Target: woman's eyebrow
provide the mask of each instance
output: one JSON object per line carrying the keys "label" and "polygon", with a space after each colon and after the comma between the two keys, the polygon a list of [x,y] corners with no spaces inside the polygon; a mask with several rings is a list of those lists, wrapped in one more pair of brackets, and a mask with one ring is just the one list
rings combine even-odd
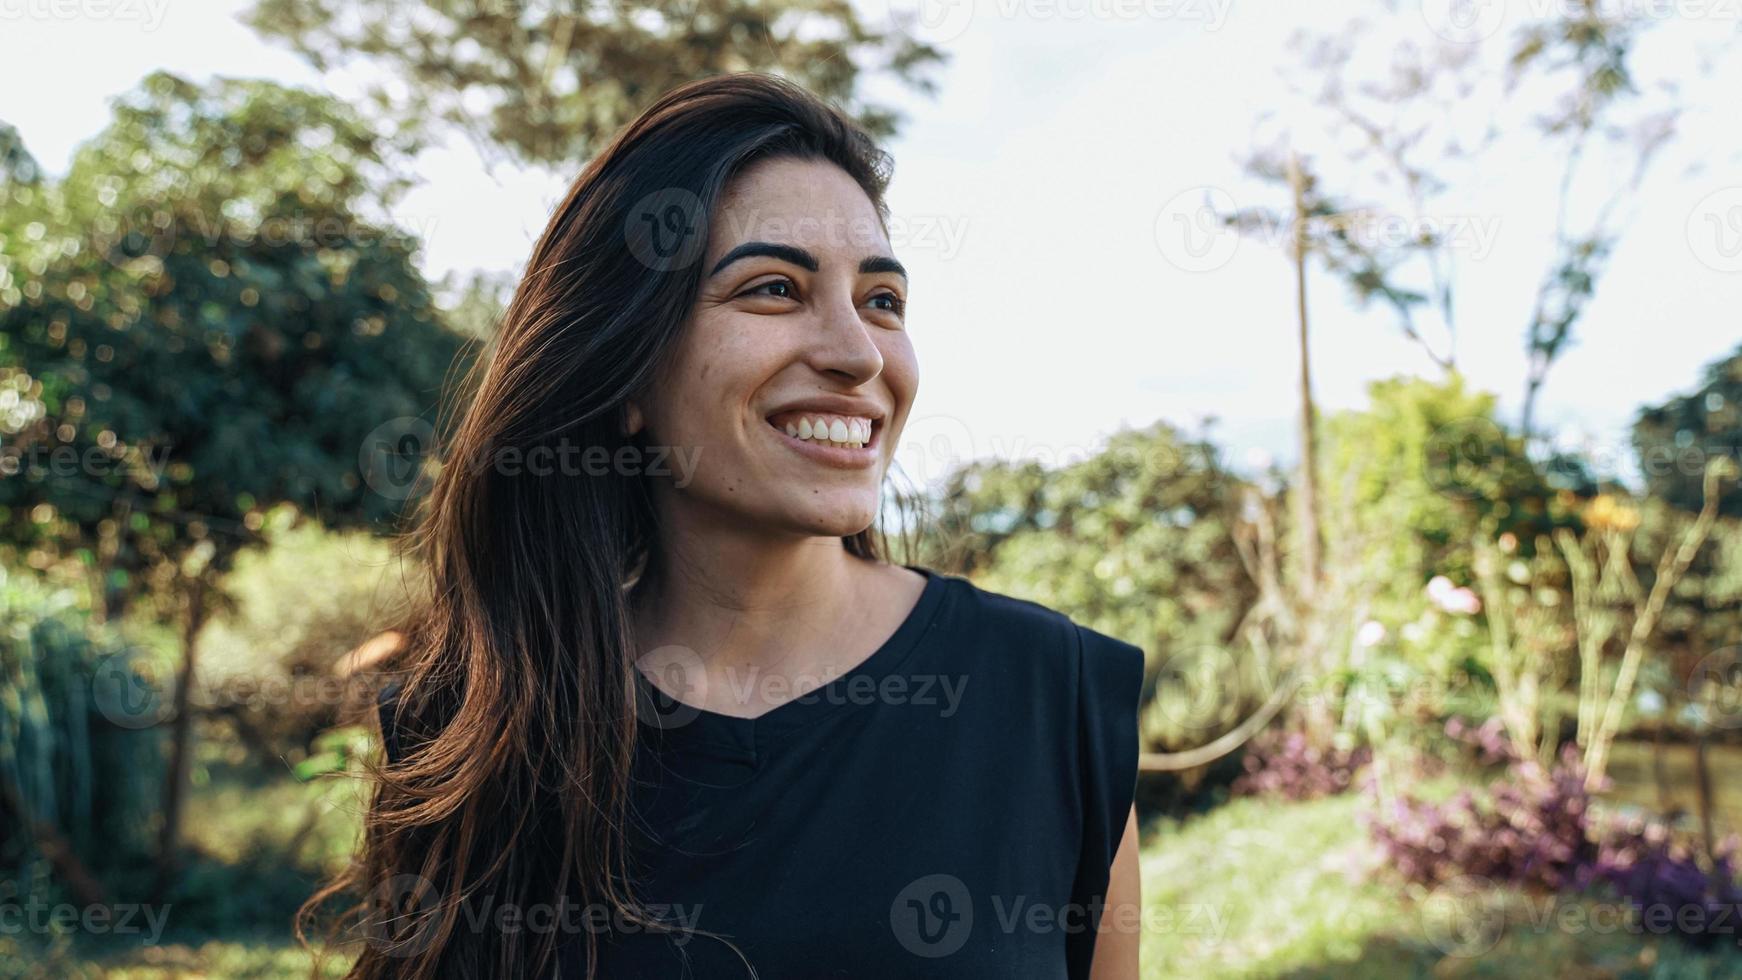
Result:
{"label": "woman's eyebrow", "polygon": [[884,256],[872,256],[862,260],[858,270],[862,274],[885,273],[892,273],[898,275],[904,280],[909,280],[908,272],[901,263],[892,257]]}
{"label": "woman's eyebrow", "polygon": [[[818,271],[820,264],[814,255],[801,247],[762,241],[750,241],[736,246],[720,259],[709,273],[711,277],[738,260],[755,256],[768,256],[788,262],[812,272]],[[901,276],[904,280],[908,278],[907,270],[898,260],[888,256],[871,256],[862,260],[858,271],[862,274],[889,272]]]}
{"label": "woman's eyebrow", "polygon": [[736,246],[723,256],[709,274],[710,277],[717,274],[727,266],[741,259],[754,256],[767,256],[777,258],[813,272],[818,270],[819,264],[816,258],[807,250],[795,246],[759,241],[750,241]]}

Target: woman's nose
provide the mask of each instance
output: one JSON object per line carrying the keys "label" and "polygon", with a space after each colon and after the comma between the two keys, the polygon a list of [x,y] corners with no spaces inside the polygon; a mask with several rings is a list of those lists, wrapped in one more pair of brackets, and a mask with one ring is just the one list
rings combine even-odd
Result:
{"label": "woman's nose", "polygon": [[849,378],[854,384],[862,384],[878,376],[882,372],[884,360],[873,336],[874,327],[866,324],[849,291],[833,292],[818,309],[816,334],[809,345],[809,361],[816,370]]}

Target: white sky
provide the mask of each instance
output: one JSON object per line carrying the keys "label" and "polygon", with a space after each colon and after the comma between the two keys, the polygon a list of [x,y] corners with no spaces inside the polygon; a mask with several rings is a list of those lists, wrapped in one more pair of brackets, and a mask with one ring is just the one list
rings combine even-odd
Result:
{"label": "white sky", "polygon": [[[1212,186],[1238,204],[1252,203],[1237,160],[1259,132],[1260,114],[1289,105],[1277,71],[1295,27],[1331,27],[1360,6],[1219,0],[930,0],[928,33],[953,55],[934,101],[892,90],[911,115],[903,135],[889,145],[897,164],[889,203],[907,229],[893,244],[913,276],[909,325],[921,358],[922,386],[901,460],[911,475],[941,464],[932,446],[954,455],[1080,456],[1120,425],[1219,417],[1218,438],[1236,465],[1256,451],[1291,458],[1296,364],[1291,270],[1281,251],[1258,239],[1228,240],[1201,263],[1166,235],[1176,210]],[[1552,371],[1538,413],[1560,444],[1588,440],[1626,469],[1627,426],[1638,406],[1695,386],[1700,368],[1742,340],[1742,144],[1733,95],[1742,89],[1742,58],[1726,57],[1705,77],[1681,68],[1707,47],[1737,40],[1737,16],[1722,3],[1699,3],[1655,32],[1640,66],[1679,73],[1692,108],[1677,142],[1654,170],[1572,349]],[[200,80],[215,75],[260,77],[352,94],[355,78],[319,75],[284,49],[266,44],[235,20],[242,0],[0,0],[0,113],[50,172],[63,172],[75,147],[106,124],[109,100],[160,67]],[[1525,371],[1522,334],[1549,250],[1556,160],[1519,158],[1461,184],[1453,209],[1492,237],[1458,255],[1458,362],[1474,386],[1499,393],[1507,416],[1516,416]],[[419,161],[424,184],[407,198],[395,218],[424,236],[423,269],[432,277],[470,269],[517,270],[579,163],[562,174],[484,168],[468,144],[457,140]],[[1322,275],[1310,279],[1316,393],[1327,410],[1361,406],[1366,382],[1400,373],[1438,373],[1383,312],[1358,313],[1340,284]],[[1490,0],[1487,12],[1541,7],[1554,0]],[[1337,21],[1307,26],[1332,7]],[[870,0],[875,17],[891,0]]]}

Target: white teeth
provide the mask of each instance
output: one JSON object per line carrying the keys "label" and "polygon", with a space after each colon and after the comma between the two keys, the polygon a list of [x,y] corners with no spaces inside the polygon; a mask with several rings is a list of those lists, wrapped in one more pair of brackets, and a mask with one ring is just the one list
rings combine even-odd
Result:
{"label": "white teeth", "polygon": [[862,448],[870,441],[874,425],[871,420],[857,417],[801,417],[794,423],[789,421],[784,426],[785,433],[795,438],[820,442],[826,444],[856,448]]}

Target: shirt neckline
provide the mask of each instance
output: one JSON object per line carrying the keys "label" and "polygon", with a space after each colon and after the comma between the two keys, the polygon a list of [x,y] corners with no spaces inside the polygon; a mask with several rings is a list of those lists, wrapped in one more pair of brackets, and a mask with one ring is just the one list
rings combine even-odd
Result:
{"label": "shirt neckline", "polygon": [[728,715],[683,702],[660,689],[639,669],[633,669],[643,724],[657,730],[663,739],[708,745],[733,755],[744,754],[753,759],[769,740],[797,730],[822,716],[848,705],[866,703],[867,688],[874,703],[877,686],[907,659],[936,618],[946,592],[947,577],[919,565],[902,566],[927,578],[918,600],[895,630],[871,655],[828,683],[783,702],[753,718]]}

